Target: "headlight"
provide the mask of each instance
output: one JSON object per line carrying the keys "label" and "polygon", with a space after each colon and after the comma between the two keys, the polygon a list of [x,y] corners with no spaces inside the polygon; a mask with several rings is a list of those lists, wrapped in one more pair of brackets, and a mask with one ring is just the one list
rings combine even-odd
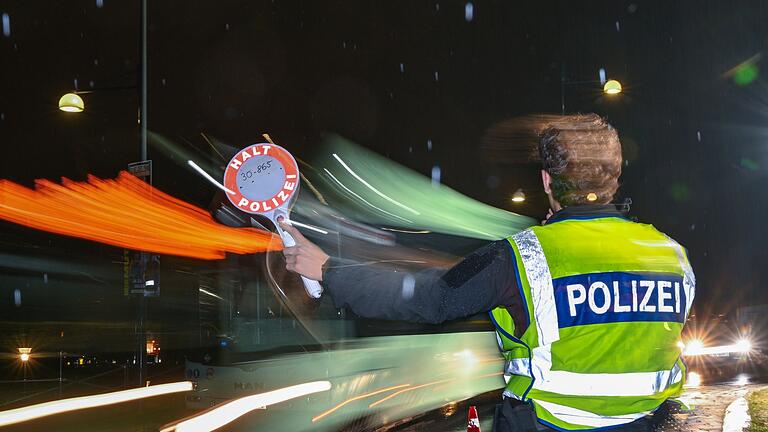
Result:
{"label": "headlight", "polygon": [[747,339],[741,339],[735,344],[736,352],[745,353],[747,353],[751,351],[752,346],[751,342]]}
{"label": "headlight", "polygon": [[698,339],[693,339],[688,342],[685,346],[683,353],[684,355],[689,356],[696,355],[700,355],[704,349],[704,345],[702,341]]}

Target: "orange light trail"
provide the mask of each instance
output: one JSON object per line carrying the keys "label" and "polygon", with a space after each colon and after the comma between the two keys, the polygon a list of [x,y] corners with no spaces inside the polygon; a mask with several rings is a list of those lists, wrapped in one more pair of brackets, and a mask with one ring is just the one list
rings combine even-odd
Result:
{"label": "orange light trail", "polygon": [[346,405],[357,400],[363,399],[371,396],[400,388],[407,387],[411,384],[402,384],[381,389],[368,393],[356,396],[348,399],[340,403],[334,407],[312,418],[312,422],[319,420],[336,411]]}
{"label": "orange light trail", "polygon": [[54,233],[86,239],[124,248],[156,253],[204,259],[223,259],[227,252],[246,254],[282,249],[282,242],[271,233],[251,228],[232,228],[219,224],[204,210],[152,187],[124,170],[113,180],[103,180],[90,175],[87,182],[79,182],[63,179],[61,185],[45,180],[35,180],[36,189],[30,189],[6,180],[0,180],[0,218],[25,226]]}
{"label": "orange light trail", "polygon": [[436,381],[400,390],[377,401],[370,404],[368,408],[371,408],[382,403],[399,395],[411,391],[430,386],[448,382],[455,379],[446,379],[444,380]]}

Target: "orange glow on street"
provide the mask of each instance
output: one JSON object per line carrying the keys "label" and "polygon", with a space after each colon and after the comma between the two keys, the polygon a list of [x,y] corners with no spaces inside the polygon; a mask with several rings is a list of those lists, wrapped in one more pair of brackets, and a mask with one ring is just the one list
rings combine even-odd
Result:
{"label": "orange glow on street", "polygon": [[374,395],[401,388],[410,386],[410,384],[402,384],[381,389],[371,392],[353,397],[346,400],[340,403],[334,407],[312,418],[312,422],[315,422],[320,419],[336,411],[346,405],[354,401],[369,397]]}
{"label": "orange glow on street", "polygon": [[455,379],[447,379],[433,382],[425,384],[400,390],[377,401],[370,404],[368,408],[371,408],[386,401],[406,392],[419,389],[425,387],[453,381]]}
{"label": "orange glow on street", "polygon": [[61,185],[45,180],[36,180],[36,189],[30,189],[6,180],[0,180],[0,218],[25,226],[54,233],[86,239],[124,248],[156,253],[204,259],[222,259],[227,252],[246,254],[282,249],[282,242],[271,233],[251,228],[231,228],[218,223],[204,210],[158,190],[126,172],[121,172],[115,180],[103,180],[89,175],[87,183],[62,179]]}

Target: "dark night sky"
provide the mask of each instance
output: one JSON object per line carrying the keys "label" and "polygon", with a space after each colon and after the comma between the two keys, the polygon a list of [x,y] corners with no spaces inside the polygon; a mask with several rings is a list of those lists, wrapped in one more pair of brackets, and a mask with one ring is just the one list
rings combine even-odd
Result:
{"label": "dark night sky", "polygon": [[[725,72],[766,49],[768,4],[763,1],[547,1],[543,2],[473,1],[473,19],[467,20],[465,1],[150,1],[149,16],[149,129],[206,152],[200,131],[239,147],[259,140],[266,131],[298,155],[312,151],[325,131],[337,132],[426,175],[434,164],[441,165],[443,182],[475,199],[513,210],[509,196],[517,187],[535,188],[537,180],[531,167],[501,165],[483,158],[480,148],[486,129],[502,119],[529,113],[560,111],[560,70],[571,80],[597,80],[600,67],[625,85],[626,92],[614,101],[603,98],[595,85],[568,86],[565,93],[568,112],[596,112],[607,117],[621,133],[627,160],[620,197],[632,197],[634,215],[673,236],[689,249],[698,279],[698,305],[722,311],[739,304],[766,302],[765,202],[768,126],[768,76],[759,75],[751,84],[737,85]],[[69,117],[55,108],[58,97],[76,85],[83,90],[135,85],[138,61],[139,3],[120,0],[84,1],[2,1],[0,11],[9,15],[10,35],[0,35],[0,97],[1,176],[30,186],[33,178],[84,178],[87,173],[109,178],[139,157],[136,90],[102,91],[86,95],[87,112]],[[157,188],[205,207],[214,191],[190,172],[150,149]],[[89,260],[94,247],[2,225],[2,250],[14,252],[19,241],[45,250],[61,247]],[[547,211],[541,193],[515,211],[539,217]],[[10,287],[3,287],[1,311],[8,306]],[[489,177],[499,177],[498,187]]]}

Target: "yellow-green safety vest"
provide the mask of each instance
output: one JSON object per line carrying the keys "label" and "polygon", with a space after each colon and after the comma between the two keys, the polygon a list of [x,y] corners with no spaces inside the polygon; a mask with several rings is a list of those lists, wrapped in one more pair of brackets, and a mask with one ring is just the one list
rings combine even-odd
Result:
{"label": "yellow-green safety vest", "polygon": [[514,321],[505,307],[497,307],[491,312],[500,348],[506,360],[504,372],[507,385],[503,395],[532,403],[540,423],[561,430],[586,430],[613,427],[631,422],[653,412],[666,400],[680,395],[685,377],[685,366],[681,359],[681,333],[695,296],[695,279],[685,251],[680,245],[650,225],[635,223],[620,217],[595,217],[566,219],[522,231],[508,239],[514,254],[517,282],[525,302],[529,325],[522,334],[516,334]]}

